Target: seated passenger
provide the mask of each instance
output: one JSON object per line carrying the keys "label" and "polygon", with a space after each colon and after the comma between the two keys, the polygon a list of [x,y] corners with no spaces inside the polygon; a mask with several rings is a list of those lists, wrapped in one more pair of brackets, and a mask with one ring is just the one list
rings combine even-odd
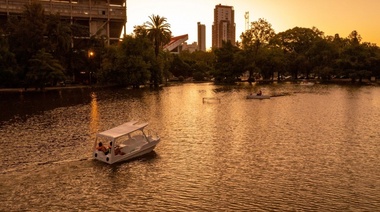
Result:
{"label": "seated passenger", "polygon": [[106,156],[109,152],[108,149],[101,143],[103,142],[99,142],[98,145],[99,146],[95,148],[99,151],[102,151]]}
{"label": "seated passenger", "polygon": [[[115,147],[115,155],[121,154],[119,155],[124,155],[125,153],[121,151],[121,149],[117,144]],[[112,146],[112,142],[111,140],[109,147],[109,152],[111,152]]]}
{"label": "seated passenger", "polygon": [[259,92],[258,91],[257,96],[261,96],[262,95],[262,91],[260,89]]}

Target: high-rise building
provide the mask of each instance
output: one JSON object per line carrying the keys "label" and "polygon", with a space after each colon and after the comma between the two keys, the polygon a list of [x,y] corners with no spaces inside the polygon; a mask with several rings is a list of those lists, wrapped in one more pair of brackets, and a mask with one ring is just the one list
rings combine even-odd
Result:
{"label": "high-rise building", "polygon": [[198,29],[198,50],[201,51],[206,51],[206,29],[205,25],[200,23],[200,22],[197,23]]}
{"label": "high-rise building", "polygon": [[59,13],[61,18],[70,22],[82,25],[88,28],[88,37],[82,37],[79,39],[87,39],[96,34],[97,35],[106,36],[108,44],[118,42],[121,34],[125,34],[122,30],[126,23],[126,0],[0,0],[0,27],[4,26],[8,17],[12,15],[21,15],[24,9],[25,9],[24,4],[38,3],[42,5],[45,11],[45,14],[55,14]]}
{"label": "high-rise building", "polygon": [[232,6],[227,6],[219,4],[215,6],[214,13],[214,21],[212,27],[212,48],[218,48],[222,47],[222,41],[230,41],[234,46],[235,44],[236,28],[234,20],[234,10]]}

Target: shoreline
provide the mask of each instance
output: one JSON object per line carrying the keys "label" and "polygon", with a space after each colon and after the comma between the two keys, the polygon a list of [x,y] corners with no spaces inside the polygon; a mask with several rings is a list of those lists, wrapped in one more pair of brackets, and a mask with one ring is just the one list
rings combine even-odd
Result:
{"label": "shoreline", "polygon": [[75,85],[71,86],[62,86],[50,87],[46,87],[42,90],[33,88],[29,88],[26,90],[23,88],[0,88],[0,93],[21,93],[19,94],[26,93],[41,93],[49,91],[58,90],[78,89],[96,89],[101,88],[112,87],[114,86],[110,86],[104,85],[106,86],[94,85],[93,86],[87,85]]}
{"label": "shoreline", "polygon": [[[23,88],[0,88],[0,92],[3,93],[42,93],[48,91],[56,90],[77,89],[91,89],[108,88],[117,87],[119,86],[111,85],[70,85],[68,86],[46,87],[42,90],[33,88],[29,88],[26,90]],[[318,84],[335,84],[340,85],[344,84],[345,85],[364,85],[362,86],[372,85],[376,86],[380,85],[380,82],[376,81],[364,80],[361,83],[357,81],[353,83],[352,84],[351,79],[333,79],[329,81],[320,81],[312,79],[311,79],[307,81],[315,82]],[[279,82],[282,83],[297,83],[302,81],[303,80],[298,80],[294,81],[290,80],[286,80],[284,81]],[[275,80],[270,80],[270,84],[271,83],[279,83]],[[255,83],[260,84],[264,82],[257,81],[253,83]]]}

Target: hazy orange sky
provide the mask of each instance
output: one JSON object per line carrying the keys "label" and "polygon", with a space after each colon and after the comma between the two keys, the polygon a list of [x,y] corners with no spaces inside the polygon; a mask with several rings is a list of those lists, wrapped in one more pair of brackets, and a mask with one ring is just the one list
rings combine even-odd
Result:
{"label": "hazy orange sky", "polygon": [[355,29],[362,37],[364,42],[376,43],[380,47],[380,0],[320,0],[316,1],[294,0],[210,0],[132,0],[127,0],[127,34],[132,34],[134,25],[140,25],[149,20],[149,16],[153,14],[162,16],[167,18],[167,22],[171,25],[171,29],[173,36],[177,36],[187,34],[189,35],[188,43],[197,42],[197,21],[206,25],[206,45],[207,49],[211,47],[211,35],[213,20],[213,13],[215,6],[219,4],[233,6],[235,11],[236,35],[236,39],[240,41],[240,35],[245,29],[245,21],[244,16],[245,12],[249,12],[249,22],[256,21],[260,18],[266,19],[272,26],[276,33],[282,32],[297,26],[311,28],[314,26],[325,33],[325,35],[334,35],[337,33],[342,37],[346,37]]}

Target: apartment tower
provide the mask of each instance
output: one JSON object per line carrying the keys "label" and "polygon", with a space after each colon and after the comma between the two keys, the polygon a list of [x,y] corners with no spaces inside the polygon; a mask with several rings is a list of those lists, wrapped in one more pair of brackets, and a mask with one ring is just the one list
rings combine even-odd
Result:
{"label": "apartment tower", "polygon": [[197,23],[198,29],[198,50],[201,51],[206,51],[206,29],[205,25],[200,23],[200,22]]}
{"label": "apartment tower", "polygon": [[222,41],[230,41],[234,46],[235,44],[236,28],[234,20],[234,10],[232,6],[227,6],[219,4],[215,6],[214,13],[214,21],[212,27],[212,48],[218,48],[222,47]]}

